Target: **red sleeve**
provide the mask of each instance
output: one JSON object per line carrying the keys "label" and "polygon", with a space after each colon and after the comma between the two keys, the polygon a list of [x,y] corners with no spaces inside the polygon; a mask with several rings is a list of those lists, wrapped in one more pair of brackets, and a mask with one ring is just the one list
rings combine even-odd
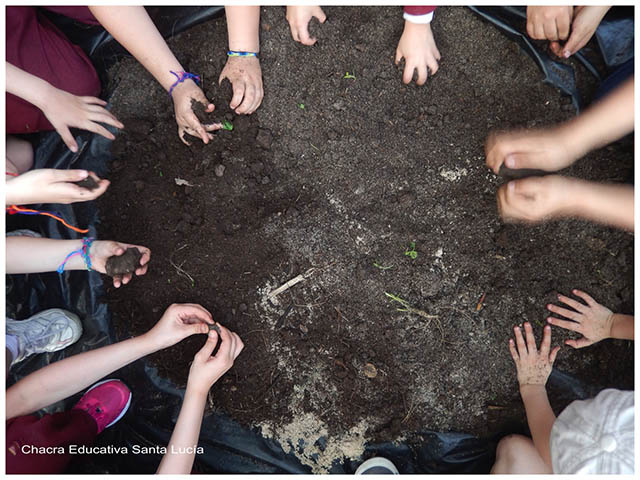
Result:
{"label": "red sleeve", "polygon": [[436,6],[405,6],[404,8],[404,12],[410,15],[423,15],[428,14],[436,10]]}

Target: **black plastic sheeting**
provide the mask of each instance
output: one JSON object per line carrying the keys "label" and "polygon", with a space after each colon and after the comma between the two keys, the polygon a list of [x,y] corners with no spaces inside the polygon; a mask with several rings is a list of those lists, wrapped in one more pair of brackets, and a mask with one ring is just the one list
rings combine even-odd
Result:
{"label": "black plastic sheeting", "polygon": [[[152,447],[167,445],[179,411],[184,392],[162,378],[142,359],[108,376],[121,379],[134,391],[130,411],[115,426],[104,431],[96,440],[96,445],[128,446],[129,454],[77,456],[69,467],[71,473],[153,473],[160,462],[161,455],[134,455],[132,445]],[[15,366],[9,374],[8,385],[43,366],[69,356],[118,341],[104,295],[103,277],[95,272],[76,271],[56,274],[7,275],[7,316],[21,320],[47,308],[63,308],[76,313],[83,319],[84,333],[77,343],[60,352],[35,356]],[[199,444],[206,454],[197,456],[193,472],[212,473],[310,473],[311,469],[270,439],[262,437],[259,430],[243,427],[224,414],[214,413],[203,420]],[[378,455],[385,456],[395,463],[401,473],[488,473],[495,459],[495,449],[499,438],[509,433],[527,433],[521,425],[521,432],[508,431],[481,438],[461,433],[414,432],[411,437],[423,439],[409,444],[387,443],[367,446],[362,459]],[[55,132],[39,135],[34,168],[81,168],[93,170],[101,177],[108,177],[111,142],[98,135],[75,131],[80,151],[75,154],[69,151]],[[575,105],[579,106],[575,82],[567,81],[567,65],[556,62],[530,42],[517,27],[522,25],[522,10],[508,7],[471,7],[474,11],[497,26],[526,49],[538,63],[550,82],[572,97]],[[622,18],[623,25],[614,19],[609,21],[597,33],[598,42],[605,52],[606,65],[611,69],[633,57],[633,20]],[[153,7],[149,10],[165,38],[220,14],[222,7]],[[106,66],[126,53],[103,31],[97,27],[75,29],[66,24],[65,31],[90,54],[102,76]],[[91,230],[88,235],[98,237],[99,215],[95,202],[68,205],[37,205],[33,208],[58,211],[69,223]],[[47,216],[7,216],[7,232],[19,228],[28,228],[50,238],[79,238],[77,234]],[[583,383],[570,375],[554,370],[547,386],[566,401],[593,397],[601,387]],[[336,458],[330,473],[353,473],[361,460]],[[43,409],[41,413],[51,413],[69,408],[79,399],[78,395]],[[619,32],[628,30],[630,24],[631,36]],[[621,42],[614,42],[616,34]]]}

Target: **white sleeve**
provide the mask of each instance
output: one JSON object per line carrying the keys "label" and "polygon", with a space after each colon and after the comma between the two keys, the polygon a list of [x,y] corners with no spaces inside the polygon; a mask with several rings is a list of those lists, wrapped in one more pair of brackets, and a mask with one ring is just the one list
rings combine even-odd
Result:
{"label": "white sleeve", "polygon": [[433,20],[434,11],[426,14],[420,15],[412,15],[405,12],[403,15],[404,19],[412,23],[421,24],[428,24]]}

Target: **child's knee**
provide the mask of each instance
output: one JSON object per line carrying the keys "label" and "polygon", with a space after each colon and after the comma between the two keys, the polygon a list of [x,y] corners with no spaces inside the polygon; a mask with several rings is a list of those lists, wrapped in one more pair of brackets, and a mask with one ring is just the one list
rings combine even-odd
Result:
{"label": "child's knee", "polygon": [[32,146],[28,141],[9,136],[6,143],[6,153],[7,167],[13,167],[11,169],[7,168],[7,171],[20,174],[24,173],[33,167],[34,159],[34,154]]}
{"label": "child's knee", "polygon": [[532,443],[531,439],[522,435],[515,434],[511,434],[502,438],[497,445],[496,454],[497,457],[516,457]]}

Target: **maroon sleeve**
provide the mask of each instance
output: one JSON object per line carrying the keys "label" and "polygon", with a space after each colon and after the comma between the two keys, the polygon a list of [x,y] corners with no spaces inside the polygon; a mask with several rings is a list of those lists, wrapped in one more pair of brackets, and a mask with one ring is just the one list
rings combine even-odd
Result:
{"label": "maroon sleeve", "polygon": [[423,15],[428,14],[436,10],[436,6],[405,6],[404,8],[404,12],[410,15]]}

